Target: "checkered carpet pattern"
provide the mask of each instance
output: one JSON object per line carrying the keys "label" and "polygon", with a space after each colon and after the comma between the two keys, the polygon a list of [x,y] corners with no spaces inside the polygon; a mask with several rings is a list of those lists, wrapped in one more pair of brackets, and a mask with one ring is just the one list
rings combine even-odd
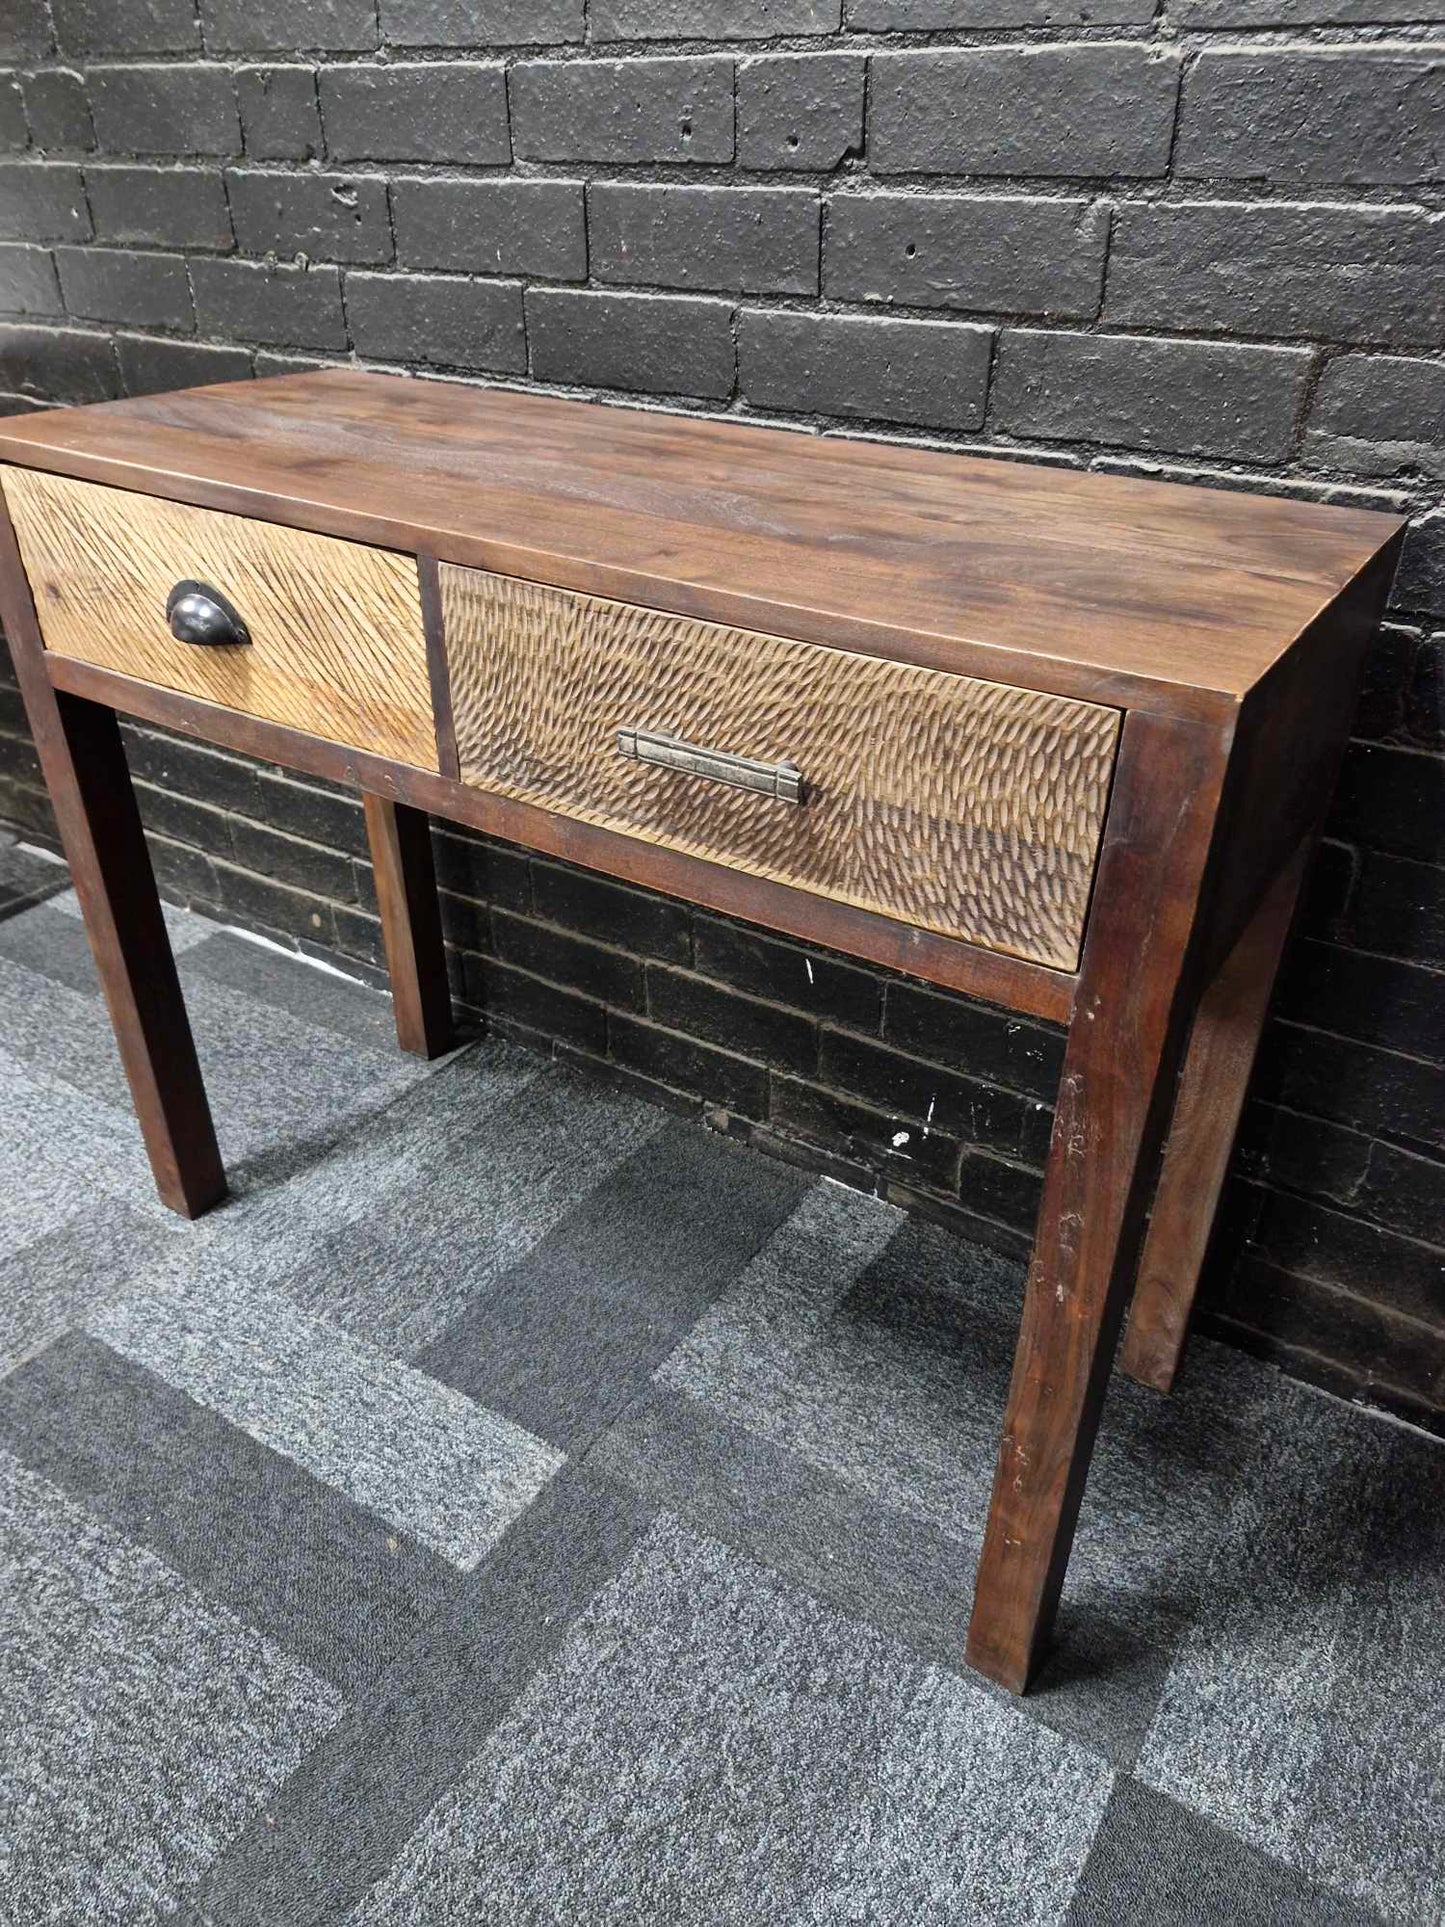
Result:
{"label": "checkered carpet pattern", "polygon": [[0,849],[0,1922],[233,1927],[717,1927],[858,1922],[890,1927],[1439,1922],[1445,1890],[1445,1448],[1202,1342],[1174,1399],[1113,1386],[1061,1620],[1062,1648],[1032,1698],[1012,1702],[962,1667],[962,1637],[1022,1292],[1018,1269],[872,1200],[709,1134],[698,1121],[494,1039],[424,1067],[396,1053],[384,996],[191,915],[168,912],[235,1195],[195,1226],[156,1204],[65,872],[11,840]]}

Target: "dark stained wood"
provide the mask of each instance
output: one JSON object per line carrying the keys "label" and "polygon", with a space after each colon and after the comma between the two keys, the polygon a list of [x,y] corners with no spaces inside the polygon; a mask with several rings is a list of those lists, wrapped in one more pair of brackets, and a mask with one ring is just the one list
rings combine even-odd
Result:
{"label": "dark stained wood", "polygon": [[451,1004],[427,813],[367,791],[362,798],[391,984],[398,1041],[401,1049],[429,1060],[444,1054],[452,1044]]}
{"label": "dark stained wood", "polygon": [[566,817],[381,759],[79,662],[53,657],[47,660],[52,683],[170,728],[246,754],[375,793],[580,865],[720,911],[1018,1011],[1058,1022],[1069,1020],[1077,977],[919,930],[883,917]]}
{"label": "dark stained wood", "polygon": [[1279,876],[1199,1000],[1181,1076],[1120,1358],[1121,1369],[1143,1384],[1168,1393],[1176,1376],[1275,977],[1297,902],[1309,850],[1304,845]]}
{"label": "dark stained wood", "polygon": [[225,1196],[226,1181],[114,709],[54,690],[47,678],[34,610],[10,520],[0,502],[0,611],[19,681],[158,1191],[168,1207],[187,1217],[196,1217]]}
{"label": "dark stained wood", "polygon": [[423,555],[418,558],[418,573],[440,774],[453,780],[461,779],[454,711],[444,635],[444,625],[438,565],[434,557]]}
{"label": "dark stained wood", "polygon": [[1024,1692],[1048,1641],[1077,1518],[1112,1358],[1139,1248],[1148,1191],[1188,1022],[1192,970],[1212,837],[1232,739],[1227,731],[1135,713],[1127,721],[1059,1094],[1056,1119],[967,1645],[969,1663],[1011,1691]]}
{"label": "dark stained wood", "polygon": [[1400,525],[1395,518],[1250,494],[1212,491],[501,391],[338,369],[8,419],[0,424],[0,458],[735,625],[1097,701],[1209,717],[1225,715]]}

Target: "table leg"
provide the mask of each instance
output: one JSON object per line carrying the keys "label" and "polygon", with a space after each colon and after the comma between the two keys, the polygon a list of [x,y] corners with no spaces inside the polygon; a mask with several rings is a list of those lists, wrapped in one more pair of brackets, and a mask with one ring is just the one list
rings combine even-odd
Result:
{"label": "table leg", "polygon": [[1050,1633],[1074,1532],[1115,1345],[1141,1239],[1143,1218],[1189,1016],[1189,965],[1197,945],[1201,895],[1228,750],[1227,733],[1137,712],[1126,721],[1062,1078],[1041,1211],[967,1642],[969,1664],[1015,1693],[1025,1691]]}
{"label": "table leg", "polygon": [[1280,959],[1287,940],[1309,852],[1303,847],[1277,879],[1200,999],[1181,1076],[1121,1354],[1121,1368],[1134,1379],[1162,1392],[1169,1392],[1179,1366],[1189,1322]]}
{"label": "table leg", "polygon": [[427,813],[368,792],[363,799],[392,991],[398,1043],[403,1050],[431,1060],[451,1048],[452,1026],[450,994]]}
{"label": "table leg", "polygon": [[225,1196],[226,1180],[114,709],[51,688],[31,597],[8,515],[0,502],[0,608],[31,726],[158,1191],[165,1204],[185,1217],[198,1216]]}

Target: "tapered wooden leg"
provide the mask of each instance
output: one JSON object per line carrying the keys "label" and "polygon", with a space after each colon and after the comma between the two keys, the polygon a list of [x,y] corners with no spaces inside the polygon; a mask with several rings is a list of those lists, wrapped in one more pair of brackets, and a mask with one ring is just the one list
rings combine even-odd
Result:
{"label": "tapered wooden leg", "polygon": [[226,1195],[226,1180],[115,713],[106,706],[52,690],[34,611],[9,518],[0,502],[0,608],[36,745],[158,1191],[168,1207],[189,1218],[199,1215]]}
{"label": "tapered wooden leg", "polygon": [[1168,1393],[1179,1366],[1196,1292],[1239,1124],[1272,989],[1299,895],[1309,850],[1303,847],[1273,885],[1200,1000],[1183,1066],[1120,1358],[1121,1368],[1134,1379]]}
{"label": "tapered wooden leg", "polygon": [[364,794],[364,808],[392,990],[398,1043],[403,1050],[431,1060],[451,1048],[452,1024],[450,994],[427,814],[368,792]]}
{"label": "tapered wooden leg", "polygon": [[1141,1236],[1147,1191],[1162,1140],[1170,1083],[1183,1048],[1201,892],[1228,744],[1211,728],[1131,713],[1125,728],[1061,1084],[1041,1210],[967,1643],[971,1665],[1012,1691],[1024,1692],[1051,1632],[1115,1345]]}

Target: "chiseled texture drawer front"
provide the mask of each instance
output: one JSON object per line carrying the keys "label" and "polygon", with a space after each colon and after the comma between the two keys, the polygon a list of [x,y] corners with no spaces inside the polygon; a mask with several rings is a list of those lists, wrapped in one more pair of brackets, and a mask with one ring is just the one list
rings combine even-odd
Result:
{"label": "chiseled texture drawer front", "polygon": [[[46,649],[342,743],[435,771],[438,757],[415,559],[277,525],[12,466],[2,474]],[[209,646],[178,642],[167,627],[166,602],[173,585],[190,578],[218,589],[240,613],[250,631],[250,644]]]}
{"label": "chiseled texture drawer front", "polygon": [[[463,780],[581,819],[939,932],[1061,969],[1076,969],[1121,718],[1113,709],[708,623],[454,566],[442,566],[440,590]],[[652,731],[712,750],[801,769],[804,799],[799,805],[632,759],[618,749],[618,731]]]}

